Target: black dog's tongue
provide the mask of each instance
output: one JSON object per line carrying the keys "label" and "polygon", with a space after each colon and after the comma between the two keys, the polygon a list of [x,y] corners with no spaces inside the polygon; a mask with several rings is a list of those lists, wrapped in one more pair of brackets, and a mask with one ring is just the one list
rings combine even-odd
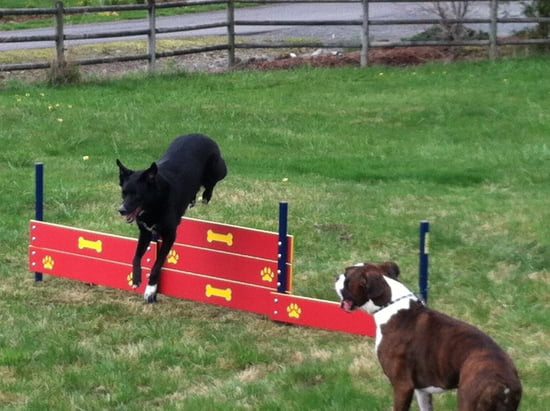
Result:
{"label": "black dog's tongue", "polygon": [[132,223],[141,212],[142,211],[141,207],[139,207],[131,213],[126,215],[126,222],[128,223]]}

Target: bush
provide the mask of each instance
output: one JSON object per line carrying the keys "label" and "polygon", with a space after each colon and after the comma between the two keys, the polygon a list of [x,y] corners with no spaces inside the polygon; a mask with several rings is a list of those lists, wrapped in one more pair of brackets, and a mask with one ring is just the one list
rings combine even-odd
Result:
{"label": "bush", "polygon": [[[533,0],[529,3],[524,3],[524,14],[528,17],[550,17],[550,0]],[[531,37],[536,38],[550,38],[550,24],[546,22],[538,23],[537,27],[529,33]],[[550,50],[550,45],[546,44],[541,46],[546,51]]]}
{"label": "bush", "polygon": [[51,85],[56,85],[71,84],[78,83],[81,79],[81,74],[80,69],[78,65],[70,62],[65,61],[61,62],[54,61],[48,73],[48,83]]}
{"label": "bush", "polygon": [[450,34],[450,32],[439,25],[434,25],[428,29],[407,39],[411,41],[431,41],[446,40],[485,40],[489,38],[489,34],[480,30],[478,31],[465,27],[463,27],[463,33],[460,38],[456,38]]}

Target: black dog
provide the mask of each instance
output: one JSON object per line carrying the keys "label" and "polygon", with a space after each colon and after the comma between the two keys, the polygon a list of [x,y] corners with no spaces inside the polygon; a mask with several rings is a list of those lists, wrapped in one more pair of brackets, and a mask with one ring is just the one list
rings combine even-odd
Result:
{"label": "black dog", "polygon": [[202,185],[205,189],[202,195],[203,203],[208,203],[211,199],[214,186],[227,175],[227,169],[216,142],[207,136],[199,134],[191,134],[178,137],[171,144],[162,158],[145,170],[134,171],[127,168],[117,159],[123,202],[118,211],[130,223],[136,220],[140,233],[137,247],[133,262],[133,285],[135,289],[141,284],[141,260],[155,232],[161,237],[162,243],[151,272],[144,296],[147,302],[155,301],[161,268],[175,240],[177,227],[187,208],[194,205],[197,193]]}

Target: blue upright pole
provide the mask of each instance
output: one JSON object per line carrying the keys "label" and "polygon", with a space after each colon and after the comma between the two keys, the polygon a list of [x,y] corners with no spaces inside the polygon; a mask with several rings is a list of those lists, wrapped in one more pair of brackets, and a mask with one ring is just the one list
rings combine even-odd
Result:
{"label": "blue upright pole", "polygon": [[[35,165],[35,220],[42,221],[43,219],[43,196],[44,174],[44,164],[41,162],[37,162]],[[42,272],[35,272],[35,282],[42,281]]]}
{"label": "blue upright pole", "polygon": [[281,293],[285,293],[288,291],[287,286],[288,285],[287,268],[286,264],[287,262],[288,248],[287,231],[288,209],[288,202],[279,202],[279,227],[278,250],[278,276],[277,291]]}
{"label": "blue upright pole", "polygon": [[419,287],[420,293],[424,301],[427,303],[428,299],[429,280],[428,278],[429,256],[429,223],[426,219],[420,222],[420,239],[419,262]]}

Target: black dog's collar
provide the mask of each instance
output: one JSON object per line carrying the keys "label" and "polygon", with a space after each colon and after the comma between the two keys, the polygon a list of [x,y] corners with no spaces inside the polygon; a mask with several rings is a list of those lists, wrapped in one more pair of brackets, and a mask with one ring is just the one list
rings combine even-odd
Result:
{"label": "black dog's collar", "polygon": [[157,226],[158,225],[154,224],[150,226],[143,220],[142,219],[138,219],[137,223],[148,231],[152,233],[156,233],[156,230]]}
{"label": "black dog's collar", "polygon": [[151,225],[153,226],[149,226],[144,222],[140,222],[140,225],[146,229],[148,231],[152,233],[155,233],[156,231],[156,224]]}
{"label": "black dog's collar", "polygon": [[412,292],[408,294],[400,297],[387,303],[380,307],[375,311],[371,314],[373,315],[394,304],[398,302],[407,298],[413,297],[417,298],[417,301],[419,301],[417,297],[414,293],[413,293]]}

